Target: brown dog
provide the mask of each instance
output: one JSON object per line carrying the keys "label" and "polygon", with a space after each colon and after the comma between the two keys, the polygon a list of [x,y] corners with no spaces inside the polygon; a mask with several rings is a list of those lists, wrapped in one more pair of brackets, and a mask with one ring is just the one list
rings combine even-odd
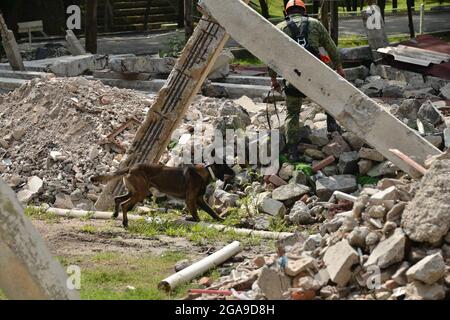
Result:
{"label": "brown dog", "polygon": [[234,177],[235,173],[227,164],[213,164],[208,166],[200,165],[189,165],[181,167],[170,167],[158,164],[137,164],[132,166],[108,175],[102,175],[91,177],[91,182],[105,183],[109,181],[123,177],[123,181],[128,192],[127,194],[115,197],[115,206],[113,218],[117,218],[121,207],[123,215],[123,226],[128,227],[127,212],[133,208],[137,203],[143,201],[150,193],[150,188],[155,188],[167,195],[180,199],[184,199],[188,210],[191,214],[194,221],[200,221],[199,217],[197,213],[197,206],[201,208],[216,220],[222,220],[212,208],[205,202],[204,197],[207,185],[216,178],[225,181],[227,176]]}

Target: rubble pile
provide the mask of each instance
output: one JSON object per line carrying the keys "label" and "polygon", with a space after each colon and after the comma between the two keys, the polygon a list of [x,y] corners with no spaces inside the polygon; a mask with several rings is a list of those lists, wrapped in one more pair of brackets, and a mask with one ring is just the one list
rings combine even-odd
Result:
{"label": "rubble pile", "polygon": [[[318,233],[298,233],[277,242],[278,252],[268,256],[257,256],[242,263],[228,275],[211,284],[208,289],[231,290],[241,291],[238,297],[249,299],[283,299],[302,300],[323,299],[327,300],[342,299],[391,300],[408,299],[439,300],[449,297],[450,289],[450,201],[444,198],[449,181],[450,159],[436,161],[420,183],[411,182],[406,179],[383,179],[374,187],[363,188],[356,199],[351,210],[328,215],[321,225]],[[226,297],[215,294],[192,295],[195,299],[222,299]],[[306,207],[307,199],[305,203],[297,207]]]}
{"label": "rubble pile", "polygon": [[[34,79],[13,92],[0,96],[0,176],[17,192],[19,200],[25,203],[46,203],[64,208],[77,208],[91,210],[94,202],[101,189],[89,182],[89,177],[97,172],[112,171],[117,167],[122,155],[118,146],[110,142],[106,138],[129,119],[133,117],[140,121],[144,118],[146,109],[152,102],[151,98],[133,91],[108,87],[99,82],[89,81],[83,78],[56,78],[50,76],[43,80]],[[137,125],[123,132],[115,139],[125,147],[132,141]]]}

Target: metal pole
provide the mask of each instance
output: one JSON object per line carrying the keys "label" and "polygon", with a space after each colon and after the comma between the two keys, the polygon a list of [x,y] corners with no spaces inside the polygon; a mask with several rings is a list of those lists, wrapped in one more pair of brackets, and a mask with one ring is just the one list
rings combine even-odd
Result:
{"label": "metal pole", "polygon": [[419,34],[421,34],[422,36],[424,29],[423,31],[424,27],[424,21],[425,7],[423,2],[420,6],[420,17]]}

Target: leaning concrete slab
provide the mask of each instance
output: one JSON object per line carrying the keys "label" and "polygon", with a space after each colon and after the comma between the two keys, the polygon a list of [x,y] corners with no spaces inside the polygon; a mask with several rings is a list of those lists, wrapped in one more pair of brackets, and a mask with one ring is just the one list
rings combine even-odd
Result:
{"label": "leaning concrete slab", "polygon": [[83,46],[76,36],[73,32],[72,30],[67,30],[66,33],[66,37],[67,47],[71,54],[75,56],[88,54],[87,53]]}
{"label": "leaning concrete slab", "polygon": [[428,156],[442,153],[438,149],[425,140],[417,133],[409,128],[387,112],[379,105],[300,46],[288,36],[278,29],[243,2],[239,0],[218,1],[212,0],[202,0],[202,5],[225,29],[232,37],[256,56],[266,63],[315,102],[323,107],[332,115],[346,128],[364,140],[405,172],[409,172],[409,167],[392,154],[389,149],[397,149],[413,158],[422,165]]}
{"label": "leaning concrete slab", "polygon": [[[208,16],[203,15],[171,73],[164,87],[160,90],[156,99],[149,111],[146,118],[138,130],[136,135],[120,166],[122,168],[138,163],[152,163],[159,159],[168,144],[172,133],[178,126],[192,101],[196,96],[228,39],[228,35],[219,24]],[[113,205],[113,196],[124,192],[123,181],[111,181],[104,189],[96,204],[97,210],[105,210]]]}
{"label": "leaning concrete slab", "polygon": [[25,69],[21,55],[16,41],[14,35],[12,31],[8,29],[2,15],[0,13],[0,33],[2,40],[3,47],[12,69],[15,70],[19,70],[23,71]]}
{"label": "leaning concrete slab", "polygon": [[0,179],[0,288],[9,299],[19,299],[23,300],[34,299],[80,299],[77,290],[69,290],[67,286],[67,276],[60,263],[53,259],[42,238],[25,215],[21,206],[17,200],[13,191]]}

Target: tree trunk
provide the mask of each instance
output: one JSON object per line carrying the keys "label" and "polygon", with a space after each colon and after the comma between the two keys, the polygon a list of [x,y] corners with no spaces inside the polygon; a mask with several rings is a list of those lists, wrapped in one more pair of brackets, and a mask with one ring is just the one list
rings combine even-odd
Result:
{"label": "tree trunk", "polygon": [[386,0],[378,0],[378,4],[380,8],[381,14],[384,22],[385,16],[385,10]]}
{"label": "tree trunk", "polygon": [[262,16],[268,19],[270,18],[269,9],[268,5],[266,0],[259,0],[259,2],[261,10]]}
{"label": "tree trunk", "polygon": [[326,29],[329,30],[329,15],[328,17],[329,11],[329,6],[330,2],[328,1],[324,1],[322,4],[320,18],[321,22]]}
{"label": "tree trunk", "polygon": [[410,37],[413,38],[415,37],[415,33],[413,21],[412,14],[412,7],[414,4],[414,0],[407,0],[408,19],[408,24],[410,32]]}
{"label": "tree trunk", "polygon": [[396,0],[392,0],[392,11],[395,12],[397,11],[398,5],[398,1]]}
{"label": "tree trunk", "polygon": [[336,45],[338,45],[338,31],[339,27],[338,22],[338,13],[339,5],[337,1],[330,1],[330,10],[331,14],[330,29],[330,33],[331,37]]}
{"label": "tree trunk", "polygon": [[98,0],[86,0],[86,30],[85,34],[86,40],[86,51],[93,54],[97,53],[97,14]]}

